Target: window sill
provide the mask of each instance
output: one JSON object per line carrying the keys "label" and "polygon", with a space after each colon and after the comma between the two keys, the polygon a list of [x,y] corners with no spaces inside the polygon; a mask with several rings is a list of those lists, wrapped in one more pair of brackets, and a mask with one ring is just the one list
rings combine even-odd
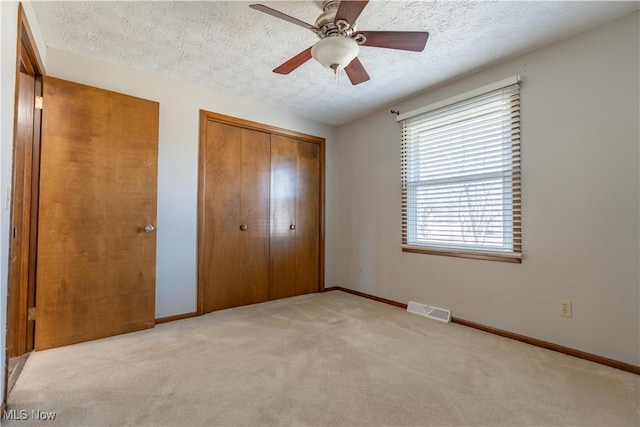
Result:
{"label": "window sill", "polygon": [[430,248],[411,247],[413,246],[401,246],[403,252],[436,255],[473,259],[502,262],[515,263],[521,264],[522,258],[496,253],[479,252],[448,250],[441,250]]}

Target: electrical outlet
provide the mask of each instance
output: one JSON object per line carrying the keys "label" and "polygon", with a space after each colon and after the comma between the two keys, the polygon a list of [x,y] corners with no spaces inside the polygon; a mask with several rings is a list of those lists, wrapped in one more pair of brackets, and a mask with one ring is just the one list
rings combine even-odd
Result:
{"label": "electrical outlet", "polygon": [[560,315],[566,317],[572,317],[572,310],[571,301],[569,300],[564,300],[560,299],[559,301],[560,305]]}
{"label": "electrical outlet", "polygon": [[364,276],[365,274],[364,267],[362,266],[359,267],[359,272],[361,276]]}

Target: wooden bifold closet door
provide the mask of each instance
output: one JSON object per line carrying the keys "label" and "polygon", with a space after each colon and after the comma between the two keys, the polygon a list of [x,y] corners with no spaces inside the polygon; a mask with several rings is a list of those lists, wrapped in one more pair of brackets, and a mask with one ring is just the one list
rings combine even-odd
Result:
{"label": "wooden bifold closet door", "polygon": [[323,159],[323,139],[213,113],[201,111],[201,120],[198,255],[198,312],[202,313],[319,291],[322,283]]}
{"label": "wooden bifold closet door", "polygon": [[203,185],[203,238],[201,242],[201,258],[209,261],[202,265],[201,275],[206,281],[203,304],[205,312],[254,303],[263,302],[268,299],[268,275],[269,231],[267,218],[269,213],[269,134],[220,123],[209,121],[206,125],[207,138],[202,149],[204,167],[207,172]]}

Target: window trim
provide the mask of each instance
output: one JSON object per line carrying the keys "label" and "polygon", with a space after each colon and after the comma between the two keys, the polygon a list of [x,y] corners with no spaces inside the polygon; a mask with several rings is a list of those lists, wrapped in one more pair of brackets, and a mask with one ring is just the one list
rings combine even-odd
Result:
{"label": "window trim", "polygon": [[[519,217],[517,221],[512,217],[509,225],[504,224],[512,229],[508,237],[515,240],[514,231],[518,230],[519,234],[518,242],[512,241],[513,253],[487,250],[487,248],[471,249],[416,245],[408,243],[411,232],[405,222],[409,222],[410,212],[403,212],[403,221],[402,229],[403,241],[401,245],[402,252],[424,254],[429,254],[474,259],[496,261],[512,263],[522,263],[521,235],[522,231],[521,220],[521,198],[518,194]],[[458,95],[428,105],[397,116],[396,121],[399,123],[416,116],[463,101],[516,84],[520,83],[521,79],[520,75],[516,75]],[[406,198],[412,197],[407,190],[403,190],[403,211],[406,209]],[[510,203],[514,203],[514,192],[512,187]],[[401,166],[404,171],[404,159],[401,159]],[[517,168],[521,171],[521,163],[516,163]],[[520,139],[518,134],[517,139]]]}
{"label": "window trim", "polygon": [[521,75],[515,75],[498,81],[463,93],[410,111],[406,113],[400,114],[395,118],[398,123],[402,121],[427,112],[458,102],[496,90],[521,82]]}
{"label": "window trim", "polygon": [[509,263],[522,263],[522,257],[497,252],[494,254],[489,252],[479,251],[467,251],[459,249],[454,249],[442,248],[438,249],[429,247],[423,247],[408,245],[400,245],[402,252],[411,253],[435,255],[482,260],[506,262]]}

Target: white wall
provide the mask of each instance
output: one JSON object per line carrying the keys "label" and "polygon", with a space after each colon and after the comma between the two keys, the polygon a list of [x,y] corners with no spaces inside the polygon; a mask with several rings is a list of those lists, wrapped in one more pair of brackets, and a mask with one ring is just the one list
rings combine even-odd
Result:
{"label": "white wall", "polygon": [[[639,17],[637,13],[510,61],[489,68],[390,107],[406,112],[516,74],[522,75],[523,249],[523,264],[514,264],[400,252],[400,231],[399,128],[388,108],[340,127],[337,134],[337,171],[339,176],[338,277],[339,285],[401,302],[412,300],[452,309],[454,316],[638,365],[640,361],[639,196],[639,111]],[[573,301],[573,318],[559,317],[559,298]]]}
{"label": "white wall", "polygon": [[[193,86],[172,81],[54,49],[47,48],[46,65],[47,75],[160,102],[159,135],[159,156],[157,240],[156,318],[196,311],[196,275],[197,195],[199,133],[199,110],[203,109],[314,135],[326,138],[327,170],[327,195],[326,244],[329,249],[335,245],[335,222],[334,189],[336,185],[332,171],[334,154],[334,128],[320,123],[298,118],[287,112],[265,108],[253,103]],[[336,270],[335,251],[328,250],[325,265],[326,283],[329,287],[336,282]]]}

